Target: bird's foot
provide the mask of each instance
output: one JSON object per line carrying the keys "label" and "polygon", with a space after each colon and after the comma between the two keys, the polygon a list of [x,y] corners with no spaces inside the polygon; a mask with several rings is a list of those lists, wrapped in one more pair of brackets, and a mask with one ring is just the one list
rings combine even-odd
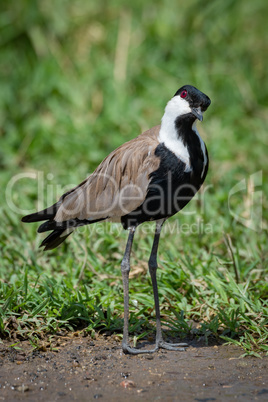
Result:
{"label": "bird's foot", "polygon": [[158,342],[156,346],[158,348],[160,348],[173,351],[185,351],[185,347],[186,348],[190,346],[186,343],[175,343],[173,344],[165,342],[162,340]]}
{"label": "bird's foot", "polygon": [[157,342],[154,348],[149,350],[145,349],[139,349],[131,347],[127,344],[123,343],[122,347],[125,354],[130,354],[134,355],[141,354],[150,354],[155,352],[161,348],[164,349],[172,351],[185,351],[185,347],[186,348],[190,346],[186,343],[175,343],[173,344],[165,342],[162,340],[158,342]]}
{"label": "bird's foot", "polygon": [[122,346],[124,354],[130,354],[135,355],[140,354],[153,353],[159,349],[158,346],[156,346],[152,349],[148,350],[139,349],[130,347],[128,344],[123,344]]}

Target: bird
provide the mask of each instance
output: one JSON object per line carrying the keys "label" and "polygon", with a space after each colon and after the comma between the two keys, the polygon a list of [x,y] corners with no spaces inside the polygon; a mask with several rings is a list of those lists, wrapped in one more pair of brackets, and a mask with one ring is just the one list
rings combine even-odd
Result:
{"label": "bird", "polygon": [[[22,221],[27,223],[46,221],[37,228],[39,233],[52,231],[42,242],[40,246],[47,250],[53,249],[59,245],[78,227],[101,221],[121,222],[123,228],[129,231],[126,247],[121,264],[124,298],[124,318],[122,348],[124,353],[134,355],[142,353],[152,353],[160,349],[175,350],[183,351],[188,345],[184,343],[171,343],[165,342],[162,334],[157,280],[156,275],[158,266],[157,255],[161,230],[166,219],[172,216],[184,208],[197,192],[205,180],[208,171],[209,159],[206,146],[197,130],[196,123],[203,120],[203,114],[211,103],[210,98],[192,85],[183,85],[167,103],[160,124],[144,132],[138,136],[120,146],[108,155],[100,164],[93,173],[77,186],[63,194],[55,204],[43,210],[23,217]],[[154,348],[144,349],[130,346],[129,337],[129,285],[130,257],[135,232],[138,225],[147,221],[155,221],[155,233],[148,264],[153,289],[156,321],[156,334]]]}

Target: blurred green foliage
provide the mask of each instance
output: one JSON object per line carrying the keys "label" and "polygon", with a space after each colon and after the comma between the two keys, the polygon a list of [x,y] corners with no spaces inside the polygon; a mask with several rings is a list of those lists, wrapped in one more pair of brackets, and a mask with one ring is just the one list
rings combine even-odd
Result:
{"label": "blurred green foliage", "polygon": [[[254,164],[257,157],[261,157],[265,138],[262,132],[263,120],[267,123],[266,110],[268,99],[267,61],[268,33],[266,26],[268,6],[265,0],[247,1],[193,0],[186,2],[176,0],[147,2],[138,1],[132,6],[127,6],[124,1],[54,1],[12,1],[1,3],[0,33],[1,59],[0,67],[1,77],[0,114],[1,119],[2,167],[14,169],[25,165],[43,169],[48,159],[54,166],[64,161],[67,170],[78,162],[84,172],[91,171],[107,153],[127,139],[132,138],[142,130],[159,122],[166,102],[182,84],[191,83],[210,95],[213,103],[207,117],[209,134],[214,135],[209,142],[209,147],[217,147],[214,132],[222,130],[226,145],[219,155],[227,159],[244,156],[245,148],[251,142]],[[232,142],[237,140],[241,146],[233,147]],[[249,169],[253,168],[253,163],[248,159]],[[50,157],[55,153],[57,161]]]}
{"label": "blurred green foliage", "polygon": [[[221,325],[230,337],[240,334],[245,351],[257,345],[244,333],[257,334],[257,326],[262,322],[261,345],[267,333],[267,306],[258,300],[267,299],[267,200],[263,197],[262,230],[255,232],[234,221],[228,209],[228,195],[231,188],[239,181],[260,170],[263,174],[262,191],[267,194],[268,62],[268,33],[267,26],[268,4],[266,0],[213,0],[173,0],[135,1],[131,5],[122,0],[83,1],[79,0],[11,0],[0,4],[0,180],[3,192],[14,175],[25,172],[43,172],[45,197],[54,202],[64,188],[80,182],[113,149],[151,126],[159,124],[166,103],[181,85],[188,83],[194,85],[211,97],[212,103],[199,130],[208,146],[211,161],[207,184],[213,185],[206,195],[206,208],[198,211],[197,215],[181,216],[180,220],[190,225],[198,220],[213,227],[212,233],[204,233],[175,235],[167,231],[160,246],[160,259],[164,261],[165,269],[159,274],[162,305],[167,314],[171,305],[179,323],[178,310],[185,310],[188,317],[205,321],[203,332],[217,334]],[[126,234],[98,233],[91,228],[51,253],[37,255],[35,250],[41,239],[34,240],[36,227],[21,225],[19,214],[13,211],[2,195],[0,203],[2,222],[0,233],[1,285],[0,295],[4,304],[0,324],[0,329],[4,334],[10,316],[15,315],[29,324],[38,313],[45,312],[41,328],[51,328],[51,320],[58,325],[82,316],[88,321],[98,312],[97,328],[102,319],[100,305],[118,315],[123,310],[119,266]],[[20,209],[36,209],[38,193],[36,181],[28,179],[13,187],[12,200]],[[152,304],[151,288],[147,277],[143,274],[134,278],[132,285],[133,295],[146,308],[142,314],[148,329],[148,305]],[[152,235],[141,234],[134,249],[134,261],[137,266],[148,257]],[[244,193],[231,205],[238,214],[250,198],[250,194]],[[241,283],[237,288],[230,281],[230,275],[234,276],[234,268],[238,269]],[[234,254],[232,258],[224,232],[230,234]],[[118,328],[117,320],[111,325],[106,322],[106,328]],[[222,314],[228,305],[229,322]],[[58,287],[57,299],[50,289]],[[27,284],[31,284],[30,294]]]}

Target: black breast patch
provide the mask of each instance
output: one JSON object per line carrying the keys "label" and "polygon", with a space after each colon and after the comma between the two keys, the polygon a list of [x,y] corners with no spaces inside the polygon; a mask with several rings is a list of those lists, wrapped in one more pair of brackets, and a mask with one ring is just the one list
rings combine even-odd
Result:
{"label": "black breast patch", "polygon": [[155,152],[155,156],[160,158],[160,164],[158,169],[150,174],[150,182],[145,200],[137,209],[122,217],[121,221],[125,229],[131,226],[136,226],[146,221],[155,220],[170,217],[180,210],[189,202],[200,187],[201,182],[197,185],[193,172],[185,172],[186,165],[171,151],[162,143],[157,146]]}

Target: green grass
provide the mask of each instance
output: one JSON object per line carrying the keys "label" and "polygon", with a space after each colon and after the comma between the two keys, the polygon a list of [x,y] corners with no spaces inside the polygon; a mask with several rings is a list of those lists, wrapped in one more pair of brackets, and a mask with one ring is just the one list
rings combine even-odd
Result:
{"label": "green grass", "polygon": [[[127,235],[118,225],[98,224],[79,231],[60,248],[46,253],[37,250],[42,237],[36,234],[37,225],[26,225],[19,222],[22,215],[53,203],[67,189],[83,180],[111,150],[160,121],[166,103],[182,84],[191,83],[210,96],[212,103],[199,130],[207,144],[211,162],[204,192],[185,209],[186,214],[179,214],[168,221],[160,242],[158,279],[163,320],[174,334],[222,338],[242,346],[246,354],[267,353],[268,321],[267,256],[267,159],[268,65],[266,56],[268,39],[267,20],[268,6],[266,0],[244,1],[172,1],[137,2],[128,8],[121,0],[92,2],[72,1],[32,1],[18,2],[14,0],[0,5],[0,168],[1,200],[0,257],[0,333],[3,338],[29,339],[36,345],[39,339],[62,329],[75,330],[83,327],[93,336],[95,330],[122,332],[123,299],[120,266]],[[132,258],[133,276],[130,283],[131,301],[131,334],[136,339],[152,332],[154,317],[152,289],[146,265],[153,237],[153,224],[145,224],[139,228],[135,241]],[[231,189],[244,179],[246,188],[230,197],[231,212],[248,219],[251,210],[253,230],[234,219],[227,204]],[[33,176],[14,182],[19,173]],[[254,182],[257,187],[252,208],[252,189]],[[192,327],[193,320],[200,323],[196,329]],[[34,175],[39,176],[39,188]],[[251,176],[261,170],[261,175]]]}

